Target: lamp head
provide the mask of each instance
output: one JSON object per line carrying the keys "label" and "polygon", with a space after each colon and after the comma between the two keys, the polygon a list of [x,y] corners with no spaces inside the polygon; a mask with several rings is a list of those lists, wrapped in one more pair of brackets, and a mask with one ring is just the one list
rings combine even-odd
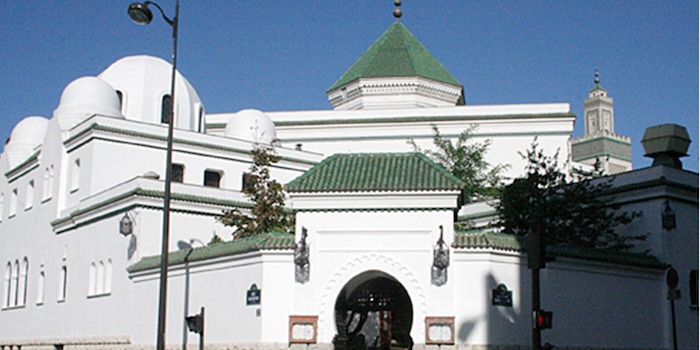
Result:
{"label": "lamp head", "polygon": [[141,25],[145,25],[150,23],[153,18],[153,14],[147,6],[147,2],[145,3],[140,3],[136,2],[130,4],[128,8],[128,13],[131,19],[136,23]]}

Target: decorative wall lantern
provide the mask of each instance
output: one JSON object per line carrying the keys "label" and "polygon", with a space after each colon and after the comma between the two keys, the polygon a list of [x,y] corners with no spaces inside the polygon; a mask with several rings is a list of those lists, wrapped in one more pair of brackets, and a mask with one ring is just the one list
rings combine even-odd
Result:
{"label": "decorative wall lantern", "polygon": [[676,227],[676,217],[675,213],[670,206],[670,204],[668,200],[666,200],[664,204],[665,207],[662,213],[662,228],[669,231],[675,229]]}
{"label": "decorative wall lantern", "polygon": [[125,237],[132,234],[133,232],[133,221],[128,214],[128,212],[125,212],[123,217],[120,219],[119,224],[119,232]]}
{"label": "decorative wall lantern", "polygon": [[301,283],[305,283],[309,281],[310,268],[309,257],[309,249],[308,245],[306,241],[307,237],[307,229],[304,227],[302,227],[302,232],[301,237],[299,243],[295,244],[294,258],[295,268],[295,278],[296,282]]}
{"label": "decorative wall lantern", "polygon": [[447,269],[449,266],[449,246],[445,242],[443,236],[443,227],[444,226],[440,225],[440,236],[434,248],[434,257],[432,269],[432,283],[437,286],[443,286],[447,281]]}

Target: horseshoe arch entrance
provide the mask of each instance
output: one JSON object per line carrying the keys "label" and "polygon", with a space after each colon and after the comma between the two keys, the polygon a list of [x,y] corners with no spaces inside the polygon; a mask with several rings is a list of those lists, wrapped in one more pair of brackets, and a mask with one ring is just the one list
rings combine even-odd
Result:
{"label": "horseshoe arch entrance", "polygon": [[336,334],[332,341],[336,350],[355,349],[379,350],[400,349],[411,349],[413,344],[410,334],[413,320],[413,309],[410,297],[401,283],[391,276],[380,271],[367,271],[351,279],[341,290],[336,300],[335,306]]}

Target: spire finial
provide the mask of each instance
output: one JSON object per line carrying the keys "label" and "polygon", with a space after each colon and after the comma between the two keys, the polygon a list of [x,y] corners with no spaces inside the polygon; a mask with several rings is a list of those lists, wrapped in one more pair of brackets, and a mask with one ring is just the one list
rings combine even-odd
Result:
{"label": "spire finial", "polygon": [[597,86],[600,82],[599,73],[597,66],[595,69],[595,77],[594,82]]}
{"label": "spire finial", "polygon": [[400,7],[402,3],[401,0],[394,0],[394,4],[396,7],[393,12],[394,17],[395,17],[397,22],[399,21],[402,16],[402,10],[398,7]]}

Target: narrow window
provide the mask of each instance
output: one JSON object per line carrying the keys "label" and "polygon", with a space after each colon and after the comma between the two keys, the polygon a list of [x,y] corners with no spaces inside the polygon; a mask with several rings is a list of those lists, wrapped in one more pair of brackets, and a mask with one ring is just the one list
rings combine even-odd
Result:
{"label": "narrow window", "polygon": [[43,187],[43,193],[42,200],[47,200],[51,198],[52,196],[53,191],[54,171],[54,167],[55,166],[51,165],[50,166],[45,168]]}
{"label": "narrow window", "polygon": [[174,182],[181,183],[183,182],[184,174],[184,165],[182,164],[172,164],[171,175],[171,181]]}
{"label": "narrow window", "polygon": [[20,272],[20,268],[19,261],[16,260],[14,263],[13,270],[12,279],[11,284],[12,282],[12,289],[11,293],[12,297],[10,304],[10,306],[16,306],[18,305],[19,293]]}
{"label": "narrow window", "polygon": [[34,180],[30,180],[28,183],[25,201],[25,210],[28,210],[32,208],[33,204],[34,193],[35,185]]}
{"label": "narrow window", "polygon": [[255,178],[253,174],[245,172],[242,176],[242,191],[246,191],[247,190],[249,191],[253,189],[254,185]]}
{"label": "narrow window", "polygon": [[0,222],[2,222],[4,215],[4,193],[0,193]]}
{"label": "narrow window", "polygon": [[202,133],[206,133],[205,113],[204,107],[200,105],[199,107],[198,120],[198,132]]}
{"label": "narrow window", "polygon": [[18,305],[24,306],[26,304],[27,292],[28,282],[27,284],[28,272],[29,266],[27,257],[25,257],[22,262],[21,272],[18,289],[19,295]]}
{"label": "narrow window", "polygon": [[100,261],[98,265],[97,266],[96,293],[98,295],[100,295],[104,293],[104,284],[105,280],[104,278],[105,266],[103,261]]}
{"label": "narrow window", "polygon": [[97,268],[95,263],[94,262],[90,264],[89,271],[89,277],[88,296],[91,296],[96,294],[96,282]]}
{"label": "narrow window", "polygon": [[690,305],[696,307],[698,306],[698,269],[693,269],[690,273],[689,289],[690,301]]}
{"label": "narrow window", "polygon": [[45,271],[44,273],[43,268],[42,266],[42,270],[39,274],[37,284],[37,302],[36,300],[37,305],[41,305],[44,303],[45,277]]}
{"label": "narrow window", "polygon": [[116,92],[119,102],[120,110],[124,115],[124,100],[122,91],[118,90],[116,90]]}
{"label": "narrow window", "polygon": [[73,163],[72,165],[71,178],[71,182],[70,191],[73,192],[77,191],[79,189],[80,181],[80,173],[81,163],[80,159],[76,159]]}
{"label": "narrow window", "polygon": [[220,188],[221,173],[217,171],[206,170],[204,174],[204,186],[209,187],[213,187]]}
{"label": "narrow window", "polygon": [[104,279],[104,293],[108,294],[111,293],[111,288],[112,282],[111,284],[112,274],[112,263],[111,259],[108,259],[106,265],[105,264]]}
{"label": "narrow window", "polygon": [[67,287],[67,266],[63,265],[61,268],[60,282],[59,287],[59,291],[58,301],[61,302],[65,301],[66,297]]}
{"label": "narrow window", "polygon": [[5,308],[9,307],[10,303],[11,289],[11,283],[12,267],[10,262],[8,262],[6,266],[4,278],[4,288],[3,288],[5,295],[3,299],[2,307]]}
{"label": "narrow window", "polygon": [[15,189],[13,189],[11,193],[10,204],[9,213],[9,217],[14,217],[12,216],[16,215],[17,203],[18,191],[15,187]]}
{"label": "narrow window", "polygon": [[165,95],[164,95],[162,99],[161,112],[161,123],[166,124],[170,123],[171,115],[171,110],[172,100],[171,95],[167,94]]}

